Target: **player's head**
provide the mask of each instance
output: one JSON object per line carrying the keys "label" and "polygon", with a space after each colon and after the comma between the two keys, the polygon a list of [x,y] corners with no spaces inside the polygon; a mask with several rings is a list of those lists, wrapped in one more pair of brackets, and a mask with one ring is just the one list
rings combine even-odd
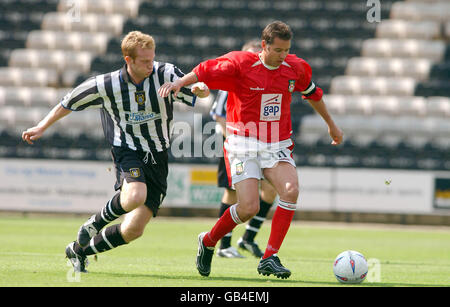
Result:
{"label": "player's head", "polygon": [[245,43],[242,48],[242,51],[256,52],[260,52],[262,50],[261,41],[257,40],[252,40]]}
{"label": "player's head", "polygon": [[123,39],[121,45],[122,53],[125,60],[127,64],[131,70],[136,76],[140,78],[144,78],[148,76],[152,72],[153,68],[153,62],[155,55],[155,42],[152,36],[143,33],[139,31],[132,31],[127,34]]}
{"label": "player's head", "polygon": [[278,67],[284,60],[289,53],[291,45],[291,40],[293,35],[291,30],[288,25],[280,21],[274,21],[266,26],[262,33],[262,41],[263,55],[265,63],[272,66]]}

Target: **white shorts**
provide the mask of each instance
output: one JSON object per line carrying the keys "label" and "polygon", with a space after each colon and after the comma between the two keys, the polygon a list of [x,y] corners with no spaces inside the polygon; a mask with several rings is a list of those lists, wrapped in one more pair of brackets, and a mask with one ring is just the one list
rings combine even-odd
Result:
{"label": "white shorts", "polygon": [[259,180],[264,179],[263,173],[263,169],[275,167],[279,162],[287,162],[296,167],[295,162],[292,156],[293,143],[291,139],[289,139],[276,143],[265,143],[260,141],[255,138],[247,137],[236,135],[229,135],[224,144],[224,148],[225,162],[228,163],[227,168],[231,177],[233,185],[245,179],[251,178],[255,178]]}

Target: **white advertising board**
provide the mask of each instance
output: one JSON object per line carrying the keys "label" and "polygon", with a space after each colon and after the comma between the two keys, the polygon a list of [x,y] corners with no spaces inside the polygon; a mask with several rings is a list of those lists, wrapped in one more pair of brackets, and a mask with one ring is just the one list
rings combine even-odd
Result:
{"label": "white advertising board", "polygon": [[432,213],[433,186],[433,174],[430,172],[406,171],[398,170],[362,169],[340,169],[336,171],[333,207],[334,210],[339,211],[375,212],[392,213]]}
{"label": "white advertising board", "polygon": [[95,212],[102,208],[114,194],[115,177],[112,163],[83,161],[79,162],[64,160],[32,160],[10,159],[0,159],[0,209],[5,210],[34,211],[69,212]]}
{"label": "white advertising board", "polygon": [[[300,193],[297,210],[318,211],[395,213],[425,214],[450,213],[450,172],[440,172],[374,169],[348,169],[299,167],[298,172],[300,187]],[[112,162],[100,162],[57,160],[36,160],[0,159],[0,210],[66,212],[78,212],[83,213],[98,212],[114,194],[115,175]],[[201,165],[169,164],[168,191],[163,206],[174,207],[219,208],[223,189],[217,187],[217,165]]]}
{"label": "white advertising board", "polygon": [[374,169],[348,169],[326,168],[298,168],[300,191],[298,206],[299,210],[321,211],[362,212],[405,213],[431,213],[433,209],[434,179],[435,175],[431,172],[419,171]]}

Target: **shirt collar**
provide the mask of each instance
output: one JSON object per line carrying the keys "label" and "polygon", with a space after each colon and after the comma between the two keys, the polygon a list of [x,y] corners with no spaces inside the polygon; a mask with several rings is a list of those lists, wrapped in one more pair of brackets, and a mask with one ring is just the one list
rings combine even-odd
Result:
{"label": "shirt collar", "polygon": [[121,82],[126,83],[131,83],[137,87],[142,85],[148,77],[149,78],[155,71],[155,67],[153,67],[152,73],[139,84],[135,84],[132,80],[128,73],[127,68],[127,64],[123,64],[125,65],[121,68],[119,75],[120,79]]}
{"label": "shirt collar", "polygon": [[276,66],[271,66],[265,63],[262,56],[262,53],[259,53],[258,56],[260,60],[263,65],[264,66],[268,69],[271,70],[275,70],[279,68],[281,66],[275,67]]}

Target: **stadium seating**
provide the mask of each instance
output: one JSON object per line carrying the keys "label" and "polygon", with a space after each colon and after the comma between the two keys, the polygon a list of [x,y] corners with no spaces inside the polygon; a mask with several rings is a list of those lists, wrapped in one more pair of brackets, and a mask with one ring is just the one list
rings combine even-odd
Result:
{"label": "stadium seating", "polygon": [[[441,0],[412,0],[394,2],[389,15],[391,19],[384,19],[376,25],[375,37],[367,39],[362,42],[360,55],[352,57],[347,63],[344,75],[337,76],[332,79],[329,93],[324,99],[344,131],[346,138],[341,152],[327,153],[321,151],[323,146],[317,146],[326,142],[329,136],[319,136],[306,126],[311,122],[320,122],[320,117],[314,114],[308,115],[300,125],[297,140],[307,146],[315,146],[319,149],[309,153],[322,158],[309,160],[321,165],[341,165],[359,167],[384,167],[405,168],[450,169],[450,164],[446,163],[450,158],[448,111],[450,100],[450,75],[448,33],[448,25],[450,2]],[[350,151],[365,157],[351,159],[337,159]],[[317,143],[311,145],[311,139]],[[375,158],[374,154],[383,155]]]}
{"label": "stadium seating", "polygon": [[34,86],[38,87],[43,86],[54,86],[58,85],[58,76],[56,71],[52,69],[38,68],[30,68],[8,67],[0,67],[0,86],[15,86],[19,87],[24,86]]}
{"label": "stadium seating", "polygon": [[57,72],[62,72],[68,69],[78,69],[82,72],[89,72],[92,57],[91,53],[82,51],[74,52],[76,51],[54,50],[21,49],[15,49],[10,56],[10,67],[31,67],[53,69]]}
{"label": "stadium seating", "polygon": [[353,57],[348,62],[346,74],[354,76],[382,76],[387,77],[391,76],[396,77],[410,77],[416,80],[424,80],[428,78],[432,65],[432,61],[424,58],[411,59],[407,58],[385,58],[363,57]]}
{"label": "stadium seating", "polygon": [[362,48],[362,55],[366,57],[387,57],[410,58],[426,58],[435,61],[439,61],[443,59],[447,45],[442,41],[435,41],[411,39],[389,39],[381,38],[379,39],[370,39],[365,41]]}
{"label": "stadium seating", "polygon": [[392,5],[391,13],[390,17],[394,19],[421,21],[426,20],[424,21],[433,20],[431,21],[445,22],[449,20],[450,16],[450,2],[443,0],[435,0],[431,1],[427,0],[411,0],[407,1],[403,1],[397,2]]}
{"label": "stadium seating", "polygon": [[[2,6],[0,17],[0,156],[49,158],[110,159],[106,143],[102,139],[102,132],[96,111],[77,112],[61,121],[49,132],[55,139],[48,143],[44,140],[32,148],[16,142],[20,129],[34,122],[70,90],[90,76],[120,68],[123,64],[120,48],[121,38],[130,30],[140,30],[154,36],[157,46],[157,60],[176,64],[182,71],[188,72],[199,62],[240,48],[245,41],[260,37],[261,30],[268,22],[278,19],[287,22],[295,33],[290,50],[309,62],[312,68],[314,81],[326,92],[324,101],[345,133],[345,143],[338,147],[331,147],[325,123],[296,93],[293,97],[292,112],[294,136],[298,142],[294,154],[298,165],[321,166],[416,168],[439,170],[450,168],[450,141],[448,136],[450,117],[450,2],[443,0],[381,0],[381,22],[368,22],[366,15],[369,8],[366,1],[354,0],[308,0],[256,1],[234,0],[227,1],[161,0],[80,0],[75,3],[62,0],[11,1],[1,0]],[[174,118],[192,123],[191,108],[175,103]],[[209,102],[198,103],[194,110],[202,115],[203,125],[208,121]],[[170,161],[205,163],[215,159],[176,158]]]}
{"label": "stadium seating", "polygon": [[377,37],[380,37],[392,39],[401,39],[410,38],[426,40],[434,39],[439,37],[441,33],[441,25],[439,21],[430,20],[426,21],[414,21],[398,19],[389,19],[387,20],[383,20],[377,28],[376,33]]}
{"label": "stadium seating", "polygon": [[26,47],[31,49],[54,50],[85,51],[97,54],[102,54],[106,52],[107,45],[109,37],[107,33],[100,32],[96,33],[84,32],[76,32],[50,31],[34,30],[29,33],[26,43]]}
{"label": "stadium seating", "polygon": [[67,13],[63,12],[53,12],[45,15],[42,24],[42,30],[53,31],[61,31],[61,30],[69,32],[73,31],[78,32],[89,32],[93,33],[97,32],[106,33],[112,35],[121,35],[123,28],[124,16],[119,14],[107,15],[99,15],[91,13],[86,13],[80,14],[80,21],[74,21],[67,17]]}

